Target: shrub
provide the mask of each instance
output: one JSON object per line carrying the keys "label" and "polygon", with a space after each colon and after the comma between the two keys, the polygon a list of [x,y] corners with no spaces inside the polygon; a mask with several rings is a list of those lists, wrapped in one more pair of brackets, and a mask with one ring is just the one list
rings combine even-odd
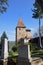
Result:
{"label": "shrub", "polygon": [[19,46],[15,45],[12,47],[12,49],[14,52],[18,51],[18,47]]}
{"label": "shrub", "polygon": [[36,49],[37,47],[36,43],[30,43],[30,50],[32,51]]}

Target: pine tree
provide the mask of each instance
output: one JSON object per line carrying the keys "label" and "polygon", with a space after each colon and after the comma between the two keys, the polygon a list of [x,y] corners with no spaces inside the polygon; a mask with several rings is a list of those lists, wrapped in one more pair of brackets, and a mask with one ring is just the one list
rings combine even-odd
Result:
{"label": "pine tree", "polygon": [[33,4],[34,8],[32,11],[33,11],[33,16],[32,17],[37,19],[38,17],[39,21],[39,40],[40,48],[42,48],[41,39],[41,34],[40,30],[41,20],[39,19],[43,18],[42,14],[43,16],[43,0],[35,0],[35,3]]}

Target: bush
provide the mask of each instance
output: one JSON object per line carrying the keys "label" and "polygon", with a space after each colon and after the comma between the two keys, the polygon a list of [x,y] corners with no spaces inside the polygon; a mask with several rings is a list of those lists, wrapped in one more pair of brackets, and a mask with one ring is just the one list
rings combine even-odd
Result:
{"label": "bush", "polygon": [[15,45],[12,47],[12,49],[14,52],[18,51],[18,47],[19,46]]}
{"label": "bush", "polygon": [[30,50],[33,51],[37,48],[37,47],[36,43],[30,43]]}
{"label": "bush", "polygon": [[9,53],[9,57],[11,58],[13,56],[11,50]]}

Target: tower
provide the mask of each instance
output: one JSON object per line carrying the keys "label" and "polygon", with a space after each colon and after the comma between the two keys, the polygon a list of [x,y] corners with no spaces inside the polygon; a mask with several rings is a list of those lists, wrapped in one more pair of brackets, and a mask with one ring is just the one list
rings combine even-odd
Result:
{"label": "tower", "polygon": [[22,19],[19,19],[18,23],[16,27],[16,43],[22,43],[20,44],[24,43],[28,43],[31,38],[32,38],[31,31],[30,29],[26,29],[26,26],[24,24]]}
{"label": "tower", "polygon": [[26,30],[25,32],[26,26],[24,24],[22,19],[19,19],[18,24],[16,27],[16,40],[17,44],[21,39],[24,39],[26,35]]}

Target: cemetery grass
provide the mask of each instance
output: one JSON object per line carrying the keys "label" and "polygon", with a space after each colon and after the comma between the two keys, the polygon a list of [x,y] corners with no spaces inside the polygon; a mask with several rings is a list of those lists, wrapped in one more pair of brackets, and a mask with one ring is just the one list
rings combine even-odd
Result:
{"label": "cemetery grass", "polygon": [[18,55],[18,47],[19,46],[15,45],[11,48],[13,49],[9,52],[9,58],[10,58],[16,63]]}
{"label": "cemetery grass", "polygon": [[30,43],[30,49],[32,58],[33,57],[43,56],[43,49],[39,49],[39,47],[35,44],[37,43]]}
{"label": "cemetery grass", "polygon": [[33,50],[31,51],[31,55],[32,57],[36,57],[41,56],[39,57],[43,56],[43,49],[39,49],[41,50]]}
{"label": "cemetery grass", "polygon": [[10,53],[9,51],[9,58],[13,60],[13,62],[17,63],[16,62],[18,57],[18,52],[16,50],[15,52],[11,51]]}
{"label": "cemetery grass", "polygon": [[[34,45],[31,45],[31,52],[30,50],[31,54],[32,57],[36,57],[41,56],[39,57],[43,56],[43,49],[37,50],[35,49],[36,47],[35,43]],[[13,60],[13,62],[15,62],[16,63],[18,55],[18,49],[17,51],[18,47],[19,46],[13,46],[12,50],[11,51],[10,53],[9,51],[9,58]]]}

